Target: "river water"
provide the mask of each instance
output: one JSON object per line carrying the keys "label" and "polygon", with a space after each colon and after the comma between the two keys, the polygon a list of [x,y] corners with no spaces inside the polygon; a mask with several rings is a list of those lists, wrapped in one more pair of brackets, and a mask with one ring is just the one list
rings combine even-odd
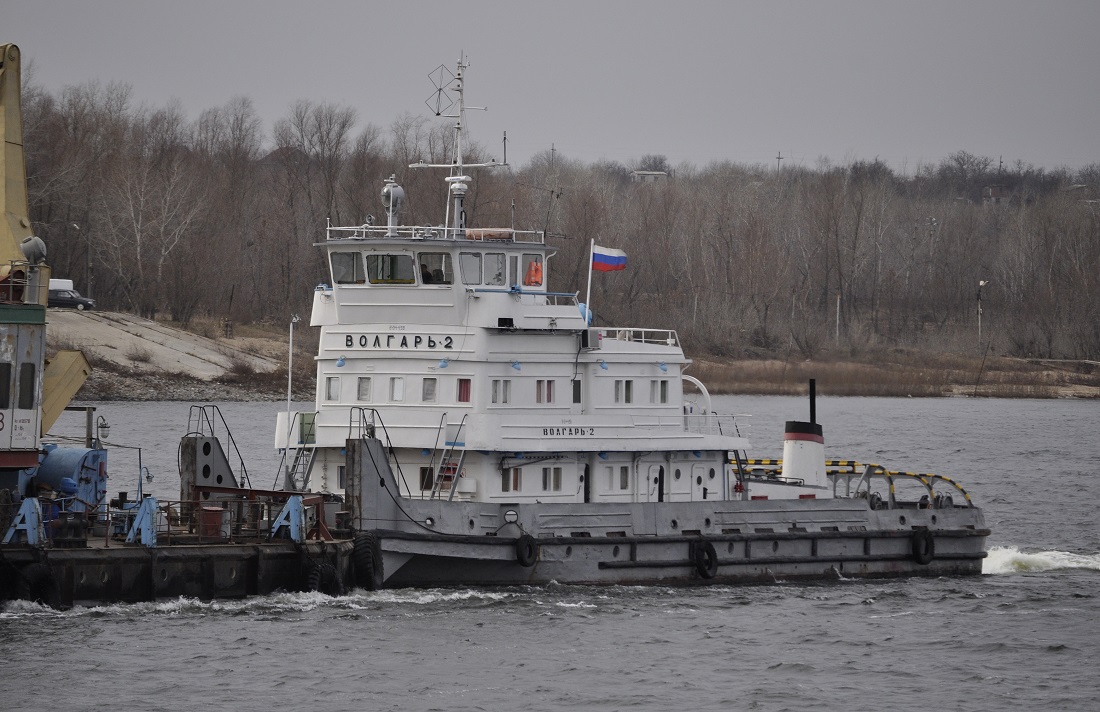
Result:
{"label": "river water", "polygon": [[[57,612],[17,601],[0,609],[0,710],[171,710],[218,707],[228,710],[673,710],[1100,710],[1100,528],[1095,511],[1100,491],[1100,404],[1085,401],[1043,400],[822,398],[816,411],[825,431],[827,455],[952,476],[961,481],[986,513],[992,551],[981,577],[820,583],[706,588],[552,586],[525,588],[356,592],[338,599],[301,592],[236,601],[178,600]],[[186,403],[99,403],[97,413],[111,421],[111,443],[142,446],[141,461],[154,477],[145,490],[166,498],[177,498],[176,445],[188,422]],[[253,486],[268,487],[274,483],[273,421],[285,403],[220,405],[246,458]],[[754,457],[780,456],[784,420],[808,418],[804,399],[777,397],[719,397],[714,404],[718,411],[753,414],[747,434],[755,441]],[[113,450],[111,492],[137,490],[137,450]],[[82,428],[82,417],[55,429]]]}

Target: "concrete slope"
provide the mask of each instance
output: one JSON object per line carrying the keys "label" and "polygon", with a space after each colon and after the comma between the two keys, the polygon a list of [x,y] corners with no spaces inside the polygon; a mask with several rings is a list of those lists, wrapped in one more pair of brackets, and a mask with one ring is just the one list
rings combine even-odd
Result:
{"label": "concrete slope", "polygon": [[97,358],[113,362],[138,372],[183,373],[202,379],[212,379],[223,375],[237,362],[247,363],[255,372],[270,372],[283,365],[272,359],[243,351],[230,339],[215,340],[177,329],[129,314],[113,312],[49,309],[47,313],[47,339],[56,347],[81,349],[93,363]]}

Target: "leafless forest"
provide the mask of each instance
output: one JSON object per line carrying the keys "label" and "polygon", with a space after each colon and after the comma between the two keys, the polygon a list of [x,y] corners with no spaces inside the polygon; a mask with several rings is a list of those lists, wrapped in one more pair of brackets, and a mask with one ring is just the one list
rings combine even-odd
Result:
{"label": "leafless forest", "polygon": [[[545,229],[559,253],[550,263],[552,289],[584,292],[589,240],[628,252],[628,270],[594,277],[592,300],[598,323],[677,328],[690,352],[728,356],[859,354],[883,347],[1054,358],[1100,358],[1100,163],[1078,171],[1041,169],[959,151],[936,165],[916,165],[901,175],[880,161],[798,166],[715,164],[671,166],[654,154],[630,163],[582,163],[548,149],[524,165],[477,172],[466,204],[471,226]],[[410,162],[446,162],[451,149],[449,125],[407,114],[386,125],[366,123],[349,107],[300,101],[267,131],[247,97],[204,111],[192,122],[179,106],[144,107],[124,84],[89,84],[50,93],[29,84],[24,91],[24,131],[34,228],[48,242],[55,277],[68,277],[102,306],[187,322],[199,316],[286,324],[291,313],[308,311],[314,286],[329,279],[314,243],[322,239],[325,224],[362,224],[368,214],[379,215],[382,180],[394,173],[409,195],[405,223],[439,223],[446,195],[438,170],[409,169]],[[631,182],[632,169],[666,171],[670,177],[653,183]],[[481,146],[475,154],[501,156]]]}

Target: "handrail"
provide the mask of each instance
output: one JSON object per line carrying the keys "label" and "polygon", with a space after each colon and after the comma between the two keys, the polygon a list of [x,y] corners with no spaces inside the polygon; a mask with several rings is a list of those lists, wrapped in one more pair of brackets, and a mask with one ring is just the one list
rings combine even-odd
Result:
{"label": "handrail", "polygon": [[505,243],[545,244],[545,235],[544,231],[526,230],[516,230],[509,228],[456,228],[437,226],[402,226],[368,225],[354,226],[327,226],[326,231],[326,241],[377,239],[447,240],[456,241],[483,242],[487,244]]}

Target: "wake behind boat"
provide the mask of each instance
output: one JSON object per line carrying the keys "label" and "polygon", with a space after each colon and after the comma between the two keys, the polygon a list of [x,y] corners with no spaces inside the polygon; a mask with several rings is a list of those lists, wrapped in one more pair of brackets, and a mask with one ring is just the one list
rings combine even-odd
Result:
{"label": "wake behind boat", "polygon": [[[56,418],[54,398],[43,398],[45,258],[11,238],[3,244],[8,276],[0,281],[0,321],[31,348],[0,351],[1,422],[20,423],[19,437],[0,441],[0,486],[10,493],[14,513],[0,549],[11,586],[0,593],[65,605],[83,601],[144,600],[175,596],[234,597],[299,587],[337,593],[352,584],[368,589],[405,586],[741,582],[844,577],[979,574],[989,532],[980,511],[959,484],[944,476],[894,471],[857,461],[827,461],[811,381],[808,419],[785,424],[783,460],[753,460],[734,415],[714,412],[705,385],[685,372],[690,364],[673,329],[596,326],[587,300],[548,287],[555,253],[542,231],[467,224],[466,196],[474,171],[506,164],[464,162],[466,62],[460,61],[450,81],[437,87],[457,98],[451,161],[411,168],[446,171],[447,200],[440,225],[403,225],[404,190],[392,176],[381,189],[386,223],[328,227],[321,242],[330,275],[315,291],[310,325],[320,330],[315,408],[279,414],[274,441],[285,456],[277,489],[253,489],[226,425],[213,406],[194,407],[180,450],[181,494],[174,503],[147,496],[106,498],[106,454],[89,420],[87,447],[67,456],[39,443],[44,402]],[[623,251],[591,244],[593,271],[626,269]]]}

